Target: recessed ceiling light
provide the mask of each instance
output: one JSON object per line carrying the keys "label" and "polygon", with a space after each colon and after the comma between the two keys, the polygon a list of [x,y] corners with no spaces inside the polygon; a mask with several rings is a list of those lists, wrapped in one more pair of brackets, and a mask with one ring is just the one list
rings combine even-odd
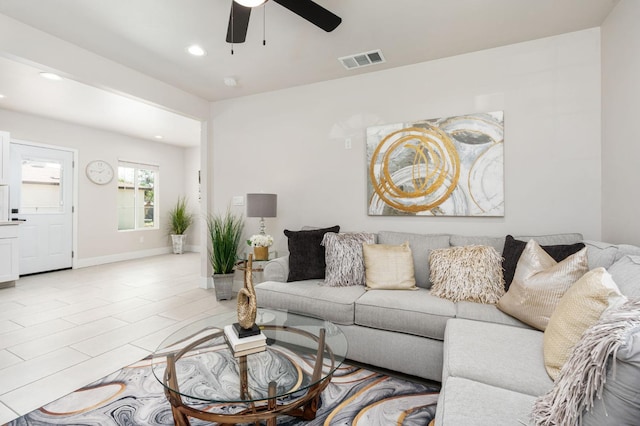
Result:
{"label": "recessed ceiling light", "polygon": [[155,135],[154,138],[159,139],[163,139],[163,136],[161,135]]}
{"label": "recessed ceiling light", "polygon": [[0,99],[2,99],[6,97],[5,95],[1,94],[0,95]]}
{"label": "recessed ceiling light", "polygon": [[192,45],[188,47],[187,50],[191,55],[198,56],[202,56],[206,55],[206,52],[201,46],[197,45]]}
{"label": "recessed ceiling light", "polygon": [[51,80],[56,81],[62,80],[62,77],[54,73],[48,72],[40,72],[41,77]]}

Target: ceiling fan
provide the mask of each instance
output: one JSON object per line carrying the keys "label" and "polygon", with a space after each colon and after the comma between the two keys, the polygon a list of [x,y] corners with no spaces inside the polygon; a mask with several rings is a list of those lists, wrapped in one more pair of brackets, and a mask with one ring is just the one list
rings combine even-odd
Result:
{"label": "ceiling fan", "polygon": [[[342,19],[336,15],[311,0],[272,0],[327,32],[331,32],[341,23]],[[267,0],[233,0],[231,10],[226,39],[227,43],[241,43],[245,42],[249,20],[252,8],[264,4]]]}

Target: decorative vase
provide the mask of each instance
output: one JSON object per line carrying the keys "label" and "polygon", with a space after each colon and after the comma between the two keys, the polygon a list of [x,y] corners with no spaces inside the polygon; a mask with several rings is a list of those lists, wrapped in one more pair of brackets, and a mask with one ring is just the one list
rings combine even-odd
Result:
{"label": "decorative vase", "polygon": [[173,252],[175,254],[183,254],[184,243],[186,238],[186,234],[172,234],[171,236],[172,240]]}
{"label": "decorative vase", "polygon": [[253,252],[254,250],[254,256],[255,260],[268,260],[268,254],[269,247],[267,247],[255,246]]}
{"label": "decorative vase", "polygon": [[243,329],[250,329],[254,326],[257,312],[257,304],[255,292],[252,279],[252,267],[253,255],[250,253],[244,273],[244,286],[238,293],[237,310],[238,322]]}
{"label": "decorative vase", "polygon": [[216,297],[217,301],[224,300],[228,300],[232,299],[233,295],[233,286],[234,273],[228,274],[213,274],[213,280]]}

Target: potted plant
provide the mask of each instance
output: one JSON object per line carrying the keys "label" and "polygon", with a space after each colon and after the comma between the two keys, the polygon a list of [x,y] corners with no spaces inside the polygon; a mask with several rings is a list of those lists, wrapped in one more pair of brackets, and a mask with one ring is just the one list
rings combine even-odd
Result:
{"label": "potted plant", "polygon": [[238,251],[242,237],[244,226],[244,222],[242,216],[233,214],[228,207],[224,215],[219,214],[209,215],[207,218],[207,222],[210,244],[208,252],[209,258],[213,271],[214,286],[217,300],[229,299],[232,297],[232,293],[234,270],[238,257]]}
{"label": "potted plant", "polygon": [[185,197],[179,197],[174,207],[169,212],[169,216],[170,220],[169,224],[169,228],[172,240],[173,248],[173,252],[176,254],[182,254],[186,237],[185,233],[193,221],[193,215],[187,209],[187,201]]}
{"label": "potted plant", "polygon": [[247,240],[247,244],[253,248],[255,260],[268,260],[268,252],[269,248],[273,243],[274,241],[272,236],[264,234],[257,234],[252,236]]}

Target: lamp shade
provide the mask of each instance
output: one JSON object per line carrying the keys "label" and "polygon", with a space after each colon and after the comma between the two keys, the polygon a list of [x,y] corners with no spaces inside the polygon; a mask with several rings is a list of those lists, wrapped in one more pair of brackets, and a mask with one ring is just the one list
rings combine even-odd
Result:
{"label": "lamp shade", "polygon": [[254,193],[246,195],[247,207],[247,217],[277,217],[277,194]]}

